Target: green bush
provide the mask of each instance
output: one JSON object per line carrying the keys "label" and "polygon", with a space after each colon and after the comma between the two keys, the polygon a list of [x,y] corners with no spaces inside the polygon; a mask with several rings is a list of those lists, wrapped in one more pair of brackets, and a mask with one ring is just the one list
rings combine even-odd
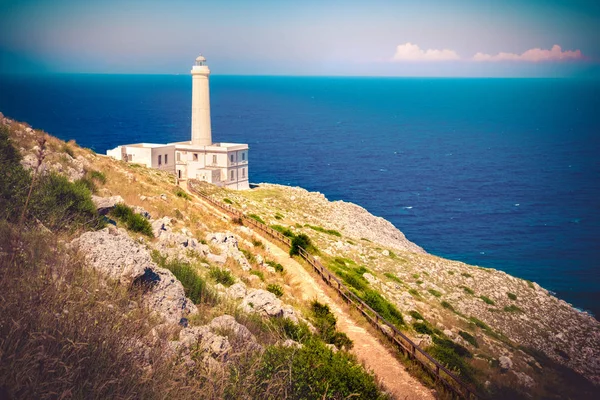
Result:
{"label": "green bush", "polygon": [[273,318],[268,320],[269,322],[280,335],[286,338],[291,339],[300,343],[304,343],[309,340],[312,336],[307,324],[303,322],[297,324],[288,318]]}
{"label": "green bush", "polygon": [[21,157],[19,151],[14,147],[9,136],[9,128],[1,124],[0,125],[0,218],[12,221],[17,221],[23,209],[31,181],[31,175],[20,165]]}
{"label": "green bush", "polygon": [[421,334],[433,335],[433,330],[431,329],[427,323],[417,322],[416,322],[412,324],[415,331]]}
{"label": "green bush", "polygon": [[486,296],[483,296],[483,295],[479,297],[487,304],[491,305],[495,305],[495,302],[491,299]]}
{"label": "green bush", "polygon": [[279,213],[275,213],[274,218],[278,220],[280,220],[284,218],[284,216]]}
{"label": "green bush", "polygon": [[290,238],[294,238],[295,236],[295,234],[288,228],[284,227],[280,225],[271,225],[270,227],[275,230],[279,232],[285,236]]}
{"label": "green bush", "polygon": [[76,182],[81,184],[85,186],[92,193],[97,193],[97,186],[93,180],[87,176],[83,176],[83,177],[75,181]]}
{"label": "green bush", "polygon": [[365,399],[384,399],[385,397],[379,390],[374,376],[365,371],[355,357],[347,352],[342,351],[335,353],[326,347],[324,343],[316,340],[310,340],[301,348],[274,346],[267,347],[256,373],[256,388],[258,393],[264,393],[271,389],[273,379],[282,384],[277,393],[272,393],[271,398],[306,399],[342,399],[354,397]]}
{"label": "green bush", "polygon": [[256,221],[260,223],[265,224],[265,221],[259,216],[255,214],[248,214],[248,217],[255,220]]}
{"label": "green bush", "polygon": [[280,285],[276,284],[268,284],[266,288],[267,290],[268,291],[274,294],[278,297],[279,297],[283,296],[284,292],[282,287]]}
{"label": "green bush", "polygon": [[300,253],[300,248],[302,248],[309,253],[313,254],[317,252],[316,247],[312,243],[311,239],[305,234],[302,233],[292,238],[291,247],[289,251],[290,256],[299,255]]}
{"label": "green bush", "polygon": [[240,248],[240,250],[248,261],[253,264],[256,264],[256,258],[254,255],[254,254],[247,250],[242,248]]}
{"label": "green bush", "polygon": [[211,267],[209,270],[208,276],[217,282],[227,287],[231,286],[235,283],[235,279],[230,271],[217,267]]}
{"label": "green bush", "polygon": [[181,189],[182,188],[177,188],[175,191],[175,195],[178,197],[182,198],[186,200],[190,200],[191,198],[188,193]]}
{"label": "green bush", "polygon": [[508,298],[514,301],[515,300],[517,300],[517,296],[513,293],[507,292],[507,296],[510,297]]}
{"label": "green bush", "polygon": [[463,339],[472,345],[477,348],[479,347],[478,343],[475,338],[470,334],[467,332],[460,330],[458,333]]}
{"label": "green bush", "polygon": [[423,320],[424,322],[425,318],[417,311],[413,310],[409,312],[409,315],[413,318],[417,320]]}
{"label": "green bush", "polygon": [[441,303],[442,307],[443,307],[452,311],[454,311],[454,309],[452,305],[446,301],[442,301]]}
{"label": "green bush", "polygon": [[83,226],[90,227],[94,229],[104,227],[101,217],[97,213],[96,208],[91,198],[91,193],[84,183],[78,181],[71,183],[66,177],[53,173],[51,173],[40,178],[36,188],[33,193],[30,205],[30,214],[41,221],[45,226],[51,230],[59,230]]}
{"label": "green bush", "polygon": [[428,292],[434,296],[437,297],[441,297],[442,293],[434,289],[429,289]]}
{"label": "green bush", "polygon": [[368,282],[362,275],[358,274],[354,271],[347,272],[341,271],[336,271],[337,275],[339,275],[346,284],[354,288],[359,291],[364,291],[368,286]]}
{"label": "green bush", "polygon": [[149,237],[154,237],[152,227],[150,223],[146,218],[141,215],[134,212],[132,208],[122,203],[118,203],[115,207],[110,214],[122,222],[126,224],[127,228],[132,231],[141,233]]}
{"label": "green bush", "polygon": [[281,264],[274,261],[269,260],[265,262],[267,263],[266,264],[274,268],[276,272],[280,272],[280,273],[284,271],[284,267]]}
{"label": "green bush", "polygon": [[231,205],[233,204],[233,201],[228,198],[224,198],[223,201],[224,202]]}
{"label": "green bush", "polygon": [[461,273],[462,276],[468,278],[472,278],[472,275],[468,273]]}
{"label": "green bush", "polygon": [[[475,382],[475,371],[473,368],[458,352],[466,355],[470,355],[470,352],[463,347],[447,339],[439,339],[433,336],[434,345],[429,347],[427,350],[431,356],[450,369],[456,372],[466,381],[470,383]],[[465,351],[459,349],[461,348]]]}
{"label": "green bush", "polygon": [[366,290],[364,293],[363,299],[367,305],[369,305],[373,310],[377,311],[380,315],[391,323],[397,326],[404,325],[404,321],[402,315],[393,304],[390,303],[377,292],[372,290]]}
{"label": "green bush", "polygon": [[311,312],[312,316],[311,320],[317,331],[320,338],[329,344],[333,344],[340,349],[345,348],[343,349],[350,350],[353,346],[353,342],[349,339],[345,333],[337,331],[336,326],[337,321],[335,316],[331,312],[328,306],[315,300],[311,304]]}
{"label": "green bush", "polygon": [[468,319],[472,322],[478,327],[482,329],[487,331],[491,331],[491,329],[487,324],[473,316]]}
{"label": "green bush", "polygon": [[103,172],[95,170],[93,170],[88,172],[89,177],[93,180],[101,183],[102,184],[106,184],[107,181],[106,176]]}
{"label": "green bush", "polygon": [[410,289],[409,288],[408,293],[415,297],[421,297],[420,293],[415,289]]}

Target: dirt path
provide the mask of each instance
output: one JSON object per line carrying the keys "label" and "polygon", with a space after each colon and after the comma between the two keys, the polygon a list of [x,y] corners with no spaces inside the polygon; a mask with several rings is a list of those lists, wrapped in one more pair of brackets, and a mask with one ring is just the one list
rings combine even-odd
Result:
{"label": "dirt path", "polygon": [[[335,300],[342,301],[329,296],[324,289],[326,284],[312,275],[300,264],[294,259],[289,257],[288,253],[262,236],[255,233],[256,238],[261,240],[277,263],[282,264],[290,278],[290,282],[302,295],[302,300],[309,301],[316,299],[320,302],[328,305],[337,318],[338,329],[347,334],[354,344],[352,351],[368,370],[372,371],[390,394],[397,400],[408,400],[435,399],[431,391],[407,372],[405,367],[376,338],[363,328],[357,325],[347,312],[342,309]],[[200,202],[220,215],[227,215],[220,210],[195,196]]]}
{"label": "dirt path", "polygon": [[363,328],[357,325],[349,315],[327,294],[323,288],[326,284],[312,275],[301,265],[283,250],[261,236],[257,236],[263,241],[277,262],[283,265],[286,271],[291,277],[292,285],[299,288],[302,295],[302,300],[308,301],[316,299],[320,302],[328,305],[337,318],[339,330],[345,332],[354,343],[352,351],[367,369],[372,370],[387,390],[397,399],[434,399],[432,392],[407,372],[405,368],[376,338]]}

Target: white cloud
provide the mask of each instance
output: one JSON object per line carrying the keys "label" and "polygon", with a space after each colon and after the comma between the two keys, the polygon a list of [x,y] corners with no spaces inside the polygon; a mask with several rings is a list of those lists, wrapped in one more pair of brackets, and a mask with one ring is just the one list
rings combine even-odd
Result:
{"label": "white cloud", "polygon": [[418,45],[407,42],[407,43],[397,46],[396,51],[391,61],[440,61],[459,60],[460,56],[455,51],[447,49],[439,50],[435,49],[421,50]]}
{"label": "white cloud", "polygon": [[525,61],[530,62],[553,61],[559,61],[583,59],[583,55],[580,50],[573,51],[569,50],[563,51],[559,45],[555,45],[549,50],[538,48],[530,49],[521,54],[509,53],[502,52],[495,55],[480,53],[476,53],[473,57],[474,61],[488,62],[507,61]]}

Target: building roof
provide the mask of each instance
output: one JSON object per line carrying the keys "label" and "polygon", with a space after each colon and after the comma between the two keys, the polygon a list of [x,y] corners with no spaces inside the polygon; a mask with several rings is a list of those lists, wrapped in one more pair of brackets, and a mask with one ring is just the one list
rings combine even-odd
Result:
{"label": "building roof", "polygon": [[206,58],[203,56],[201,55],[197,57],[196,60],[197,62],[201,62],[206,61]]}

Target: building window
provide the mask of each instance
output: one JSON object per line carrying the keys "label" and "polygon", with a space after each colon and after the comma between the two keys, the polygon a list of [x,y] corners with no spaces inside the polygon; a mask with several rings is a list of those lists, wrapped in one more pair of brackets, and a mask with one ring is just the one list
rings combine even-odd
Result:
{"label": "building window", "polygon": [[176,152],[176,158],[177,162],[180,162],[181,160],[181,154],[180,152]]}
{"label": "building window", "polygon": [[178,170],[178,178],[181,179],[182,175],[181,170]]}
{"label": "building window", "polygon": [[159,155],[158,158],[158,164],[159,166],[162,165],[162,155]]}
{"label": "building window", "polygon": [[168,156],[169,155],[165,154],[165,165],[169,164],[168,163]]}
{"label": "building window", "polygon": [[230,162],[233,162],[234,160],[234,156],[232,153],[230,156]]}
{"label": "building window", "polygon": [[245,168],[242,168],[242,178],[245,178]]}
{"label": "building window", "polygon": [[213,155],[213,164],[217,164],[217,155]]}
{"label": "building window", "polygon": [[128,161],[132,161],[133,157],[132,153],[131,155],[130,153],[128,156],[127,154],[127,159]]}
{"label": "building window", "polygon": [[231,174],[231,176],[230,180],[234,180],[234,172],[232,169],[230,176]]}
{"label": "building window", "polygon": [[194,161],[198,161],[198,154],[196,153],[193,154],[193,159]]}
{"label": "building window", "polygon": [[245,153],[242,153],[242,161],[245,161]]}

